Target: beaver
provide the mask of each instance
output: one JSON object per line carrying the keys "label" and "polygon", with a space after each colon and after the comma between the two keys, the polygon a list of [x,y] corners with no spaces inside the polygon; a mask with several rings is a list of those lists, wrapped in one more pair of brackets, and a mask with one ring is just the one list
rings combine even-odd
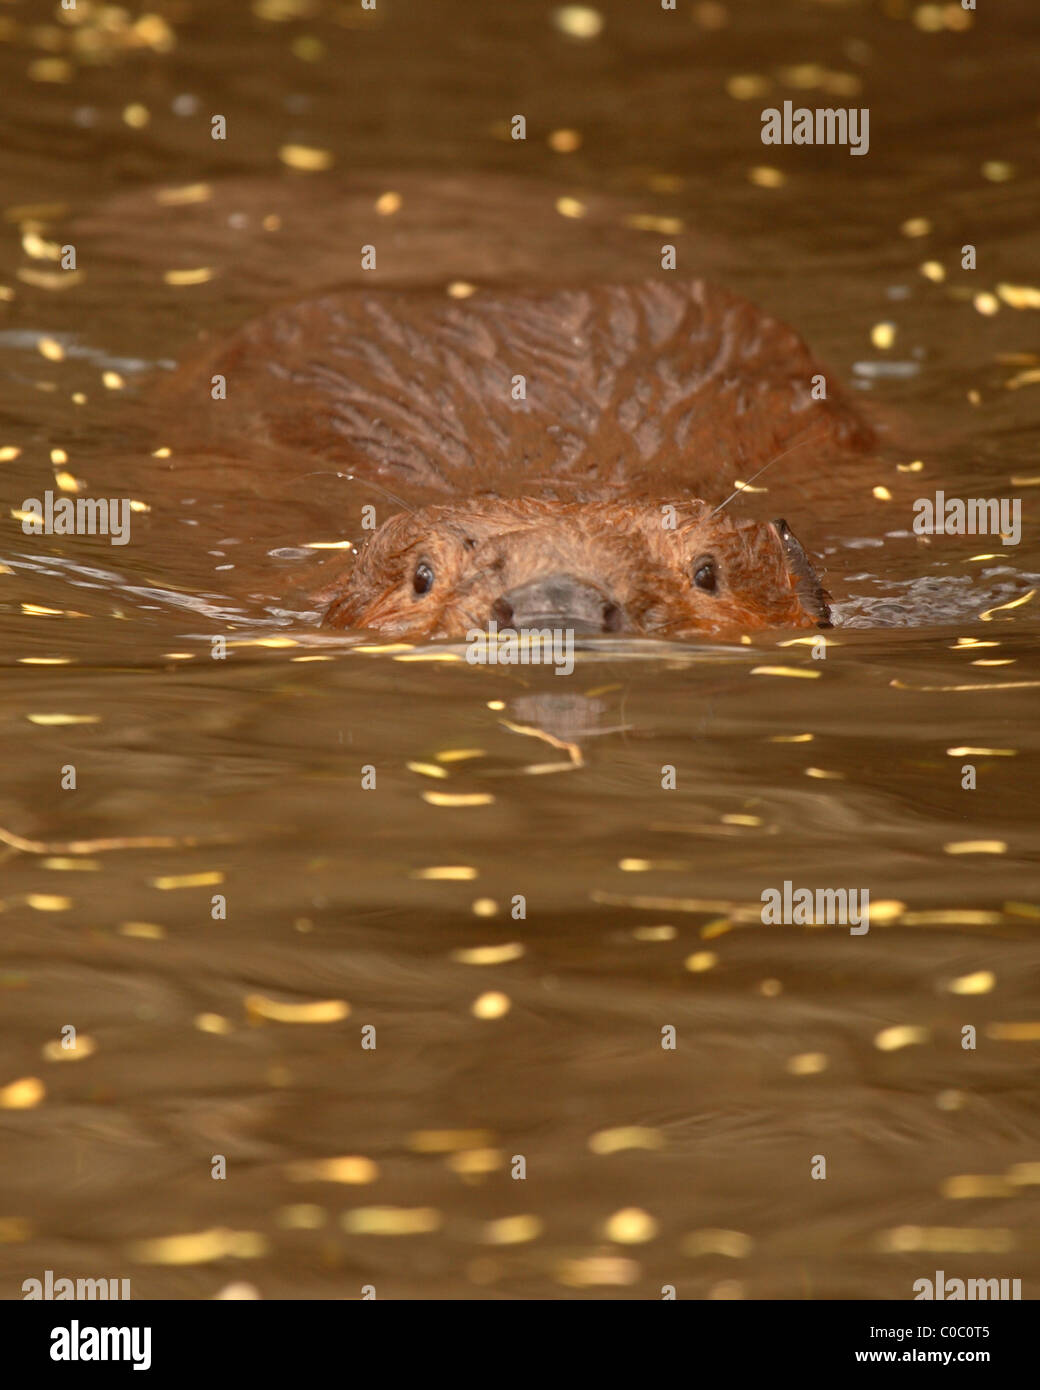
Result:
{"label": "beaver", "polygon": [[[325,625],[414,640],[460,637],[473,628],[562,626],[580,632],[684,637],[830,625],[828,596],[804,548],[784,520],[741,518],[724,507],[733,488],[781,456],[786,479],[807,487],[827,471],[830,459],[870,449],[874,430],[830,380],[796,333],[733,293],[705,282],[663,278],[628,284],[481,290],[467,285],[465,298],[433,290],[351,290],[275,310],[240,329],[178,381],[178,391],[201,392],[217,373],[226,379],[235,435],[253,451],[266,448],[312,460],[351,480],[342,525],[360,549],[356,561],[320,590]],[[358,519],[386,501],[395,508],[370,535]]]}

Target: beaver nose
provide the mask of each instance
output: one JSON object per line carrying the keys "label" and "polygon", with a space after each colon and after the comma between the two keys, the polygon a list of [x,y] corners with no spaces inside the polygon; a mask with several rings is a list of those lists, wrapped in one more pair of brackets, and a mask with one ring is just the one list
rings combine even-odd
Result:
{"label": "beaver nose", "polygon": [[624,624],[623,613],[620,607],[589,582],[564,573],[556,573],[533,580],[512,589],[497,599],[491,609],[491,615],[500,626],[507,626],[519,631],[532,628],[563,627],[577,632],[596,633],[620,631]]}

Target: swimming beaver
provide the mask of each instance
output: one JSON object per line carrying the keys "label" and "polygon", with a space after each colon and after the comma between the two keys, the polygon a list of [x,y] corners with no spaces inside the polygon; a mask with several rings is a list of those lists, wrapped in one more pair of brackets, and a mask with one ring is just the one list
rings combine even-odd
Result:
{"label": "swimming beaver", "polygon": [[472,494],[459,502],[394,516],[367,542],[345,588],[328,609],[324,620],[329,626],[371,628],[388,635],[416,638],[458,636],[495,620],[500,628],[519,630],[564,627],[580,633],[631,632],[675,637],[762,628],[830,626],[827,596],[802,549],[785,523],[732,522],[704,502],[565,502],[528,497],[503,500]]}
{"label": "swimming beaver", "polygon": [[[353,511],[388,497],[399,507],[366,541],[353,568],[323,591],[326,624],[416,639],[457,636],[486,625],[683,636],[829,624],[828,596],[786,521],[739,520],[719,509],[735,483],[787,452],[805,483],[821,472],[833,452],[863,451],[873,440],[870,428],[835,389],[814,400],[823,372],[794,332],[728,292],[704,282],[655,281],[629,285],[477,292],[462,299],[431,291],[353,291],[295,305],[250,323],[195,370],[200,388],[215,372],[225,375],[238,429],[257,445],[304,452],[353,479]],[[361,540],[363,530],[346,514],[347,534]]]}

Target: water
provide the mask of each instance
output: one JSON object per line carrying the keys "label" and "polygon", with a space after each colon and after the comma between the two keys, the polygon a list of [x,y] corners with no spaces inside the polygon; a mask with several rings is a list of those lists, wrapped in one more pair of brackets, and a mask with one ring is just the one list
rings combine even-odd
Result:
{"label": "water", "polygon": [[[1024,2],[958,32],[924,33],[911,5],[606,6],[598,40],[567,39],[540,7],[309,4],[180,6],[167,29],[80,2],[75,26],[42,4],[0,10],[0,77],[4,93],[0,329],[0,430],[6,515],[71,471],[89,495],[137,498],[132,541],[27,536],[9,515],[2,532],[3,732],[0,1059],[0,1088],[0,1291],[15,1298],[30,1276],[131,1277],[133,1297],[209,1297],[244,1283],[264,1297],[519,1297],[687,1297],[908,1298],[918,1277],[1020,1277],[1029,1298],[1037,1276],[1037,829],[1037,587],[1035,309],[979,313],[973,295],[1036,282],[1034,22]],[[379,195],[403,197],[385,221],[382,284],[535,283],[631,276],[669,240],[687,272],[719,280],[796,326],[882,427],[886,467],[922,460],[922,492],[1023,498],[1023,542],[912,535],[906,512],[878,524],[872,473],[783,500],[792,527],[824,557],[840,620],[823,662],[782,633],[744,645],[592,642],[566,682],[543,669],[470,667],[455,646],[401,652],[319,631],[309,581],[330,559],[307,543],[336,540],[343,481],[286,474],[207,439],[208,424],[154,408],[171,369],[271,305],[360,281],[357,250]],[[871,106],[871,153],[762,147],[759,113],[785,100]],[[761,925],[761,892],[784,885],[870,889],[872,929]],[[81,279],[59,289],[55,267],[32,236],[76,247]],[[286,144],[329,151],[330,171],[295,173],[278,159]],[[79,1061],[45,1051],[71,1023],[80,1036]],[[199,446],[155,457],[172,423]],[[528,114],[527,142],[501,138],[514,111]],[[547,135],[577,129],[580,150],[556,154]],[[170,286],[163,271],[202,269],[205,283]],[[67,80],[40,81],[40,59],[67,62]],[[768,84],[746,101],[726,90],[750,75]],[[779,188],[748,179],[763,164],[788,176]],[[228,116],[228,141],[209,139],[210,113]],[[870,342],[881,321],[898,329],[889,351]],[[207,183],[199,202],[154,192]],[[559,196],[582,200],[583,219],[557,213]],[[979,270],[959,269],[964,243],[978,246]]]}

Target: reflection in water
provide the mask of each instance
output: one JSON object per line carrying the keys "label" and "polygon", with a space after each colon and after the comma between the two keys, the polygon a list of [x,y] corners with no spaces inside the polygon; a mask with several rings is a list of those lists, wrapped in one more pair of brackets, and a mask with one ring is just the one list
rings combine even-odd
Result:
{"label": "reflection in water", "polygon": [[[182,7],[171,50],[118,16],[82,18],[113,64],[79,66],[73,30],[53,25],[72,78],[46,84],[52,141],[42,150],[31,31],[17,5],[0,56],[10,129],[2,176],[10,233],[0,246],[0,456],[8,512],[70,470],[89,495],[143,499],[126,556],[96,538],[27,538],[12,519],[2,537],[4,785],[0,791],[0,1297],[42,1271],[131,1278],[133,1297],[205,1297],[244,1283],[264,1297],[490,1297],[658,1298],[665,1283],[682,1297],[909,1298],[919,1277],[1008,1276],[1036,1293],[1038,861],[1035,475],[1032,322],[994,291],[1036,273],[1036,181],[1026,147],[1036,110],[1024,4],[1005,4],[998,24],[938,35],[853,7],[712,6],[721,27],[610,2],[602,35],[581,44],[517,11],[460,2],[451,32],[427,5],[276,23],[265,6]],[[202,405],[197,453],[163,454],[139,367],[183,360],[273,303],[358,281],[354,242],[371,226],[381,241],[379,283],[517,283],[641,277],[674,242],[687,274],[710,273],[792,323],[882,417],[887,449],[967,494],[1022,492],[1025,536],[1013,554],[971,537],[920,542],[866,479],[816,478],[781,513],[831,566],[839,622],[822,650],[780,633],[738,646],[596,641],[578,650],[574,673],[469,666],[461,646],[398,647],[319,632],[312,594],[344,534],[342,481],[272,472],[260,457],[210,454]],[[795,82],[875,106],[871,152],[763,150],[757,92],[781,101]],[[870,931],[762,924],[762,892],[785,884],[870,890]],[[503,81],[526,52],[527,142],[500,140]],[[236,116],[225,152],[190,115],[194,90]],[[124,117],[142,42],[149,48],[149,121]],[[75,237],[82,274],[64,283],[39,249]],[[984,245],[990,274],[957,269],[964,239]],[[301,172],[299,148],[331,155],[328,173]],[[871,328],[898,324],[890,363]],[[271,173],[281,148],[297,168]],[[55,1046],[71,1023],[78,1050]]]}

